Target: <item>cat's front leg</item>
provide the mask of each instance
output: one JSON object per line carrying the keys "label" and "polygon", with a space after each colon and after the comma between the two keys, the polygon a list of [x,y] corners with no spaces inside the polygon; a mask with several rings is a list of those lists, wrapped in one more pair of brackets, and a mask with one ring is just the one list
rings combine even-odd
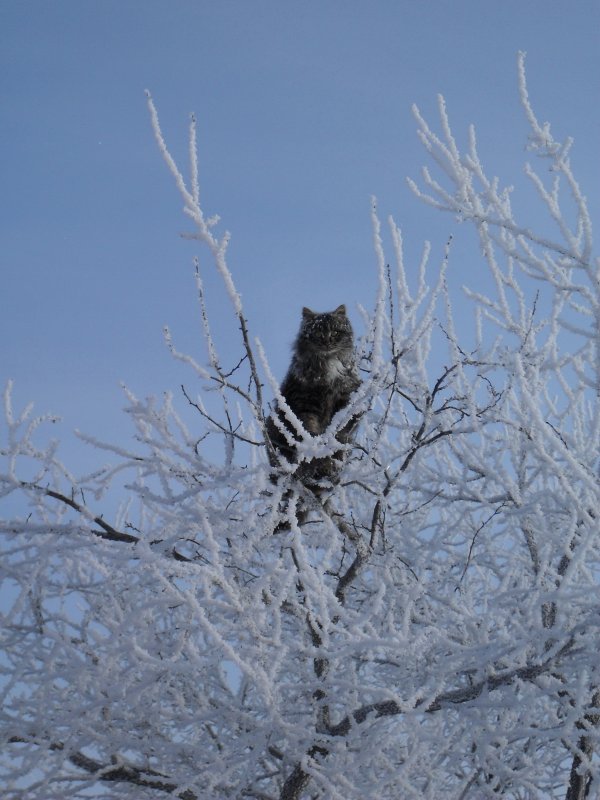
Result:
{"label": "cat's front leg", "polygon": [[310,434],[314,436],[318,435],[323,432],[322,422],[320,416],[314,413],[305,413],[298,415],[306,431]]}

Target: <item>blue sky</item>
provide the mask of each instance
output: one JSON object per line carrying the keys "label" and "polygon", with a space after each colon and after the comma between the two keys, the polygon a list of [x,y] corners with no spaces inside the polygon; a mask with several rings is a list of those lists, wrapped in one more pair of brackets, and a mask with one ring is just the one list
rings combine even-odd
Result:
{"label": "blue sky", "polygon": [[[550,120],[556,135],[576,138],[572,159],[595,221],[600,207],[600,2],[596,0],[411,0],[302,0],[221,0],[136,0],[5,0],[0,5],[0,131],[3,196],[1,216],[0,382],[15,378],[17,399],[63,415],[65,429],[77,428],[113,441],[127,434],[120,380],[139,395],[158,394],[194,381],[180,365],[173,363],[162,341],[162,326],[170,325],[177,345],[203,359],[191,259],[199,254],[223,352],[238,361],[237,331],[205,252],[178,236],[188,228],[179,197],[153,140],[143,91],[151,90],[173,155],[186,159],[188,113],[197,112],[202,195],[208,214],[218,213],[233,236],[229,259],[252,331],[262,339],[276,374],[283,377],[302,304],[324,311],[345,302],[355,320],[357,302],[371,308],[376,288],[369,213],[371,194],[377,195],[382,216],[392,213],[403,230],[408,262],[416,264],[425,238],[432,242],[432,266],[440,261],[448,234],[462,235],[452,220],[420,204],[406,187],[405,176],[417,177],[424,159],[410,109],[414,101],[434,124],[437,92],[444,93],[455,135],[464,143],[468,123],[475,122],[484,163],[507,182],[519,182],[527,128],[517,97],[516,52],[526,50],[530,97],[540,120]],[[476,279],[482,265],[477,251],[466,242],[451,265],[457,286]]]}

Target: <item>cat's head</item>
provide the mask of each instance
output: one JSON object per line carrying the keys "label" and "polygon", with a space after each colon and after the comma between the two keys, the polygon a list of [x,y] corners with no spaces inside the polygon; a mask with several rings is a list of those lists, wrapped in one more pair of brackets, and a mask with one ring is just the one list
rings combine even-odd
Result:
{"label": "cat's head", "polygon": [[315,312],[305,306],[302,310],[302,319],[298,339],[298,344],[304,347],[319,351],[334,352],[347,349],[353,347],[353,331],[347,315],[345,305],[340,305],[334,311],[321,313]]}

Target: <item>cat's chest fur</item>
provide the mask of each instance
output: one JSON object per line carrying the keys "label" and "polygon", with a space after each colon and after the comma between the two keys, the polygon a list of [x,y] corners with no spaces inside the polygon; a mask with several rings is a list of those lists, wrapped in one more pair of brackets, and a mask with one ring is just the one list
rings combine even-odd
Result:
{"label": "cat's chest fur", "polygon": [[294,358],[292,365],[292,371],[296,379],[307,385],[326,385],[332,387],[337,384],[346,382],[350,376],[350,368],[338,354],[316,355],[309,359]]}
{"label": "cat's chest fur", "polygon": [[327,360],[324,373],[326,382],[331,383],[343,378],[348,373],[348,369],[340,359],[336,357],[333,357]]}

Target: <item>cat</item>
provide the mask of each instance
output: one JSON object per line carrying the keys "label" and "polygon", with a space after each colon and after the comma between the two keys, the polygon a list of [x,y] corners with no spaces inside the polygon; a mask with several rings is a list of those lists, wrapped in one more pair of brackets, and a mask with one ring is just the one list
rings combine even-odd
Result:
{"label": "cat", "polygon": [[[352,394],[359,386],[361,382],[357,369],[353,330],[343,304],[331,312],[317,313],[304,306],[299,331],[294,343],[290,366],[280,388],[283,398],[302,424],[308,434],[313,436],[321,434],[328,428],[336,412],[346,407]],[[310,462],[302,464],[297,473],[304,483],[318,483],[323,477],[333,481],[341,466],[344,451],[338,451],[330,458],[314,459]],[[297,460],[296,446],[290,443],[276,424],[273,415],[267,419],[267,432],[276,454],[280,454],[293,463]],[[335,436],[343,444],[350,442],[358,423],[358,417],[353,417]],[[289,431],[296,441],[300,438],[281,409],[276,408],[273,413],[278,418],[280,425]]]}

